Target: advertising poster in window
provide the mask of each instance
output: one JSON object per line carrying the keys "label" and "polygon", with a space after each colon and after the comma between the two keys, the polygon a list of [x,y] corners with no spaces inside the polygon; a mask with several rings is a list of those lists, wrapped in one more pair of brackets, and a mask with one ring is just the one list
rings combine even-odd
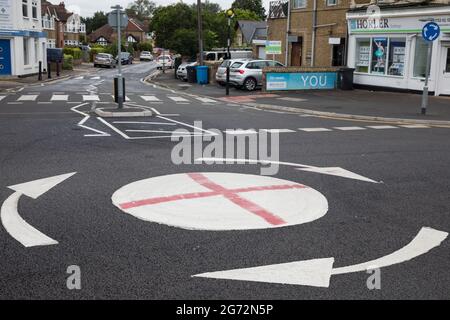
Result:
{"label": "advertising poster in window", "polygon": [[386,38],[373,38],[372,50],[373,52],[372,61],[372,73],[377,74],[385,74],[386,68],[387,47],[388,43],[388,39]]}

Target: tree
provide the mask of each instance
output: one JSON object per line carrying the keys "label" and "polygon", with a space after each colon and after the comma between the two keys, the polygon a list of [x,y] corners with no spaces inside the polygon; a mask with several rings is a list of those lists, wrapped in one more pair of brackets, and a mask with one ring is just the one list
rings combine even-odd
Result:
{"label": "tree", "polygon": [[266,18],[265,9],[262,4],[262,0],[235,0],[232,4],[232,8],[235,9],[241,9],[251,11],[255,13],[262,21]]}
{"label": "tree", "polygon": [[108,23],[108,19],[106,14],[102,11],[97,11],[99,12],[95,12],[93,17],[83,18],[81,18],[82,22],[86,24],[86,33],[89,34]]}
{"label": "tree", "polygon": [[126,10],[128,15],[136,17],[137,19],[142,21],[147,20],[151,18],[156,7],[155,3],[149,0],[135,0],[134,2],[130,4]]}

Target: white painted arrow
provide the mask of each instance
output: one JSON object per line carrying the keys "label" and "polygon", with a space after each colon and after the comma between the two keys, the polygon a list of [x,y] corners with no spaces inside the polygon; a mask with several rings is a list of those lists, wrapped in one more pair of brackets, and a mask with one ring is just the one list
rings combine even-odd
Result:
{"label": "white painted arrow", "polygon": [[318,167],[295,163],[266,160],[244,159],[222,158],[199,158],[194,161],[212,162],[231,163],[254,164],[269,165],[267,164],[282,165],[296,167],[300,167],[295,170],[299,170],[316,173],[336,176],[373,183],[381,183],[376,181],[355,173],[339,167]]}
{"label": "white painted arrow", "polygon": [[409,244],[397,251],[381,258],[364,263],[346,267],[337,268],[333,268],[334,258],[318,259],[279,264],[248,268],[206,273],[195,275],[192,277],[197,277],[234,280],[284,284],[320,287],[329,287],[330,280],[332,275],[351,273],[364,271],[376,268],[381,268],[408,261],[426,253],[438,246],[447,238],[448,233],[429,228],[423,227],[418,234]]}
{"label": "white painted arrow", "polygon": [[33,181],[8,187],[16,192],[9,197],[2,205],[0,213],[0,217],[3,225],[8,233],[19,242],[26,247],[40,246],[58,244],[56,240],[50,238],[33,227],[20,217],[18,210],[18,203],[21,196],[24,195],[36,199],[60,183],[73,176],[76,172]]}

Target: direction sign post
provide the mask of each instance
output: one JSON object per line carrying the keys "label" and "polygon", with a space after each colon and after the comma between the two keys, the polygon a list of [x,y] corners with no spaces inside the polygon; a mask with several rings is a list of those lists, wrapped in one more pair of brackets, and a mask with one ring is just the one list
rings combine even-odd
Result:
{"label": "direction sign post", "polygon": [[115,10],[108,15],[108,22],[111,27],[117,30],[118,36],[118,72],[117,81],[118,85],[117,96],[118,108],[121,109],[123,108],[124,98],[124,84],[122,72],[121,49],[121,28],[126,26],[128,23],[128,18],[122,10],[123,8],[119,5],[110,8]]}
{"label": "direction sign post", "polygon": [[428,105],[429,83],[430,72],[431,70],[432,54],[433,42],[439,37],[440,33],[440,29],[439,25],[434,22],[428,22],[424,27],[422,31],[422,36],[424,40],[428,42],[427,64],[426,66],[425,81],[422,98],[421,111],[421,115],[426,115]]}

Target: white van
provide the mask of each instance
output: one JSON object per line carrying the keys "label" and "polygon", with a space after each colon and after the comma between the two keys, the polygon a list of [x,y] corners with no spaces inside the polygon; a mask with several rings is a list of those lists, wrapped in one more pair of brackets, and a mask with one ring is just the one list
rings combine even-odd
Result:
{"label": "white van", "polygon": [[[210,51],[204,52],[204,61],[207,61],[216,62],[225,60],[227,57],[227,52],[226,50],[224,51]],[[231,59],[252,59],[253,57],[253,52],[248,50],[232,50],[230,51],[231,57]]]}

